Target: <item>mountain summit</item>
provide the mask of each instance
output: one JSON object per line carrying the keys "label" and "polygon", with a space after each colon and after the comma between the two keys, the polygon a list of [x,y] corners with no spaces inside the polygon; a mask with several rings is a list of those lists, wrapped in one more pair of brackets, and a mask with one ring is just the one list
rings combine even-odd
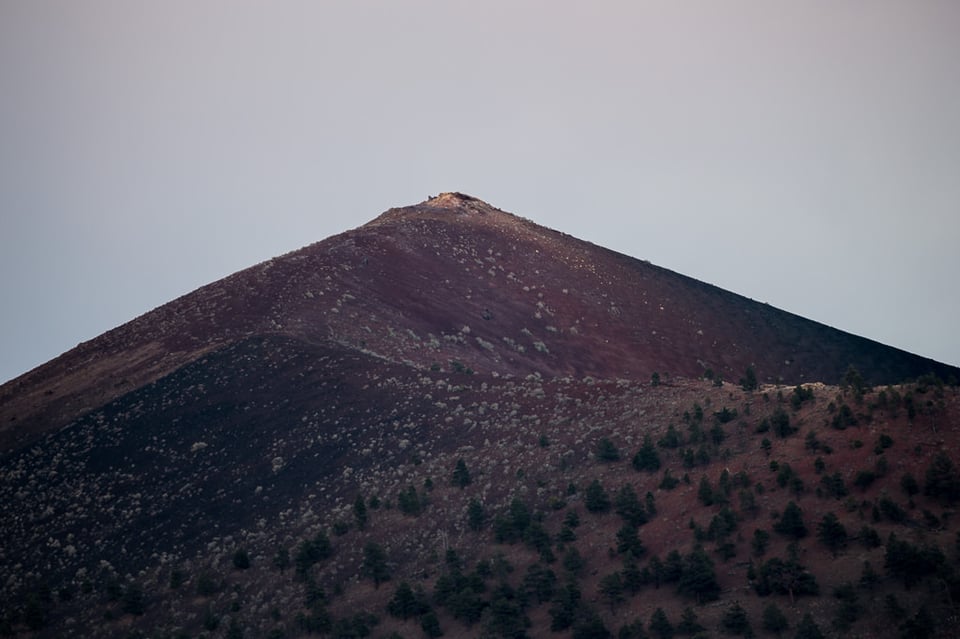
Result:
{"label": "mountain summit", "polygon": [[959,377],[956,369],[839,331],[535,224],[460,193],[445,193],[413,206],[391,209],[367,224],[209,284],[93,339],[0,388],[0,635],[27,637],[468,637],[622,637],[721,634],[751,636],[754,628],[817,637],[823,627],[856,637],[935,637],[934,620],[957,616],[960,477],[954,456],[960,441],[960,392],[942,380]]}

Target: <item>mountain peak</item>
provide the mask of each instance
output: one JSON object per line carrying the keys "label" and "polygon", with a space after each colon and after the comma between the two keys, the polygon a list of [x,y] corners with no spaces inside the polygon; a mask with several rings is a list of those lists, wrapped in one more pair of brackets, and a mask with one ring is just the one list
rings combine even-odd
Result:
{"label": "mountain peak", "polygon": [[390,209],[369,224],[378,225],[385,222],[390,223],[398,221],[422,220],[428,218],[477,222],[501,224],[515,222],[517,217],[473,196],[459,192],[442,192],[417,204]]}
{"label": "mountain peak", "polygon": [[475,197],[459,192],[443,192],[436,196],[429,198],[418,206],[426,206],[434,208],[441,208],[458,211],[465,213],[471,213],[469,212],[484,214],[498,209]]}
{"label": "mountain peak", "polygon": [[447,215],[451,213],[457,216],[462,216],[474,218],[499,214],[503,215],[505,212],[476,197],[459,192],[443,192],[409,208],[419,213],[429,212],[440,213]]}

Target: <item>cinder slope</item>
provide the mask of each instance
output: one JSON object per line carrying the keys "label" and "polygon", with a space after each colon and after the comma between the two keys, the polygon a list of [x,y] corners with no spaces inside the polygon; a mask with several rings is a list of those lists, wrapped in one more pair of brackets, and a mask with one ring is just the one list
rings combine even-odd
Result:
{"label": "cinder slope", "polygon": [[763,381],[837,381],[850,364],[856,366],[870,383],[891,383],[933,371],[944,378],[957,375],[957,369],[830,328],[540,226],[462,194],[446,193],[415,206],[389,210],[368,224],[234,274],[173,301],[92,340],[0,387],[0,450],[10,450],[241,338],[279,334],[312,343],[331,342],[387,360],[422,368],[455,366],[502,375],[589,376],[645,380],[654,372],[694,377],[708,369],[734,381],[752,364]]}

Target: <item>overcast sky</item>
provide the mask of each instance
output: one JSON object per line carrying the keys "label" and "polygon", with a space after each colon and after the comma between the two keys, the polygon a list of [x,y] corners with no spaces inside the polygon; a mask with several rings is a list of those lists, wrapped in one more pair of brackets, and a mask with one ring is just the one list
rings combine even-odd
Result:
{"label": "overcast sky", "polygon": [[76,345],[195,288],[263,260],[363,224],[390,207],[415,203],[441,191],[460,190],[543,224],[838,328],[953,364],[960,359],[960,1],[592,1],[256,1],[0,0],[0,381],[14,377]]}

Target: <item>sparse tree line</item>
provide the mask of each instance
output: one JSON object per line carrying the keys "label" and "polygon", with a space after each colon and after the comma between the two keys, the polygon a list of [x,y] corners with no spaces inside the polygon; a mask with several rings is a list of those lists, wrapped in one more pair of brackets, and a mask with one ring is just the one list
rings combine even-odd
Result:
{"label": "sparse tree line", "polygon": [[[947,551],[932,543],[915,543],[909,533],[881,535],[867,523],[940,529],[949,522],[926,508],[917,516],[915,499],[926,498],[929,508],[954,506],[960,499],[960,473],[946,452],[934,454],[920,479],[905,471],[896,483],[905,503],[888,490],[873,500],[858,499],[891,473],[885,455],[897,442],[886,432],[867,439],[875,458],[873,465],[850,474],[826,470],[833,449],[809,427],[803,442],[820,482],[808,487],[797,468],[784,460],[770,459],[770,477],[751,477],[745,471],[709,473],[712,463],[732,457],[725,448],[732,423],[751,416],[754,433],[786,440],[802,430],[794,415],[815,398],[812,389],[798,385],[789,395],[777,397],[770,410],[724,406],[710,413],[698,402],[681,415],[685,432],[671,423],[658,439],[647,432],[638,448],[626,455],[609,436],[597,438],[592,455],[598,465],[624,464],[666,492],[682,484],[693,488],[706,516],[700,523],[690,517],[688,542],[661,557],[649,553],[643,542],[642,528],[659,515],[654,491],[637,491],[631,480],[609,488],[598,478],[570,484],[548,508],[516,496],[500,508],[488,506],[468,489],[474,480],[466,459],[457,458],[445,482],[463,495],[466,528],[493,546],[492,553],[467,566],[456,549],[448,549],[433,584],[397,580],[386,548],[371,540],[363,544],[358,576],[378,588],[391,588],[386,609],[336,617],[329,610],[338,593],[329,594],[317,581],[317,569],[337,553],[333,537],[375,530],[379,510],[394,508],[407,517],[419,517],[431,507],[432,480],[406,485],[390,499],[357,494],[351,507],[352,521],[342,520],[291,547],[277,548],[269,563],[283,575],[288,569],[304,591],[301,609],[279,615],[271,639],[303,633],[339,637],[370,637],[386,614],[426,637],[456,636],[455,623],[481,627],[484,637],[526,637],[532,626],[530,612],[544,606],[553,631],[578,638],[706,636],[712,630],[731,636],[753,636],[758,630],[777,637],[790,630],[799,639],[846,632],[861,619],[873,594],[882,588],[884,613],[904,637],[933,637],[936,629],[933,607],[960,601],[959,541]],[[801,542],[815,544],[837,557],[856,543],[867,549],[883,547],[882,570],[864,561],[861,578],[824,592],[804,560]],[[696,610],[722,595],[716,567],[747,551],[747,586],[766,603],[758,620],[736,600],[725,607],[718,627],[705,628]],[[577,544],[582,517],[618,517],[619,526],[607,545],[618,569],[598,577],[596,591],[584,592],[585,561]],[[873,410],[904,410],[911,419],[920,411],[936,409],[937,384],[928,380],[924,390],[872,392],[854,372],[848,374],[842,392],[859,407],[869,400]],[[0,634],[10,636],[19,628],[42,630],[56,599],[75,596],[38,585],[3,619]],[[114,577],[83,588],[102,595],[113,618],[146,615],[152,602],[143,585]],[[620,611],[646,589],[671,588],[686,605],[680,615],[660,608],[616,628],[607,627],[605,611]],[[223,575],[172,570],[169,589],[193,588],[197,597],[212,598],[228,586]],[[747,541],[743,527],[758,518],[757,499],[768,489],[788,490],[793,497],[768,527],[754,525]],[[829,631],[807,614],[792,626],[782,608],[804,598],[829,596],[831,615]],[[829,410],[829,430],[860,428],[869,418],[843,402]],[[221,626],[226,611],[207,610],[202,627],[234,639],[245,635],[237,614]],[[813,497],[838,501],[838,508],[811,522],[800,504]],[[229,559],[232,570],[242,573],[257,567],[260,558],[245,548],[236,548]],[[527,564],[512,565],[502,547],[517,546],[529,551]],[[786,555],[767,557],[774,534],[788,542]],[[940,595],[910,608],[922,586]],[[759,390],[752,368],[741,382],[745,391]],[[768,456],[773,454],[773,443],[764,437],[759,448]],[[858,529],[847,529],[853,519],[865,521]],[[932,403],[917,402],[920,395],[929,396]]]}

